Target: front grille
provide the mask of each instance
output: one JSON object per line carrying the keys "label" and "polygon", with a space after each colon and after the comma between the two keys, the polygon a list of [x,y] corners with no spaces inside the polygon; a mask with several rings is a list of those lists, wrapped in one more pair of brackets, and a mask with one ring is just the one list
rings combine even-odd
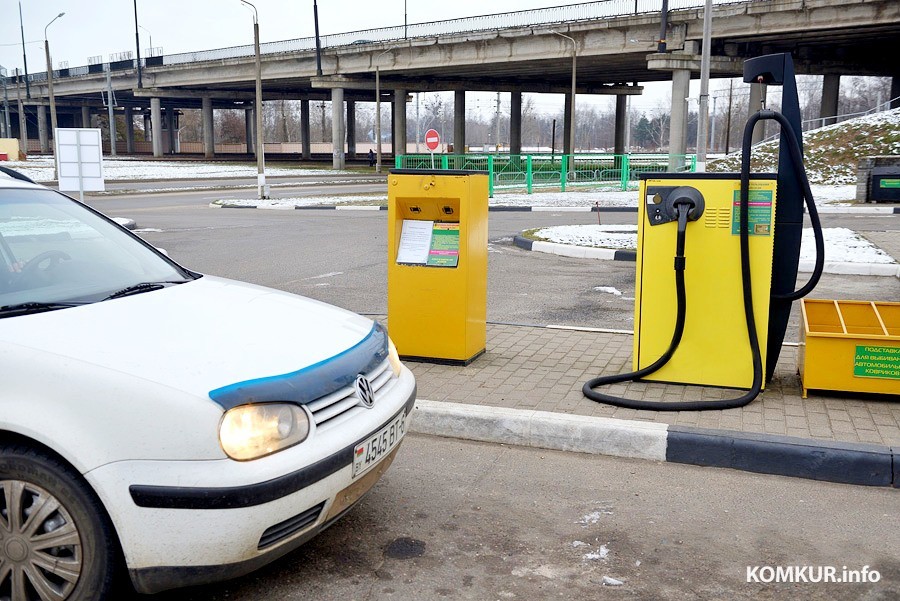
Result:
{"label": "front grille", "polygon": [[[360,406],[361,401],[357,395],[353,386],[348,386],[328,395],[319,398],[306,405],[312,414],[316,426],[320,427],[328,422],[334,422],[339,417],[345,415],[353,409]],[[379,398],[379,391],[394,378],[389,360],[385,360],[371,372],[364,374],[370,382],[375,393],[376,405]]]}
{"label": "front grille", "polygon": [[274,544],[286,538],[316,522],[325,504],[324,500],[323,502],[294,517],[272,526],[263,533],[258,544],[258,550],[261,550]]}

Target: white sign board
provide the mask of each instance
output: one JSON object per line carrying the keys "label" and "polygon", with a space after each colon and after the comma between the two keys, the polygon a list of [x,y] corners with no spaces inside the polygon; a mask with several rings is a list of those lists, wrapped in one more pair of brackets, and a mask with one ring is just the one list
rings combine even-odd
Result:
{"label": "white sign board", "polygon": [[432,237],[434,222],[430,221],[411,220],[403,219],[400,242],[396,263],[401,264],[418,264],[423,265],[427,263]]}
{"label": "white sign board", "polygon": [[100,129],[76,128],[58,128],[56,131],[55,144],[59,191],[105,191],[105,184],[103,176],[102,151],[102,138]]}

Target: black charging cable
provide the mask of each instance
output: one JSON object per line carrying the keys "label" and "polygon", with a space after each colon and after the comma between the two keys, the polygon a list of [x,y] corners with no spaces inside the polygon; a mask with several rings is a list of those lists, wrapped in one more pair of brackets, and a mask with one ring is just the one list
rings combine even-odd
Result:
{"label": "black charging cable", "polygon": [[[825,255],[824,246],[824,238],[819,215],[815,203],[806,171],[798,138],[786,117],[780,113],[772,110],[761,110],[750,117],[746,127],[752,130],[756,123],[761,120],[775,120],[780,124],[782,133],[787,137],[787,147],[797,174],[797,180],[801,187],[813,233],[816,251],[816,258],[812,274],[806,284],[799,289],[789,294],[771,294],[772,298],[782,300],[794,301],[806,296],[813,290],[819,281],[823,272]],[[749,186],[750,158],[750,152],[745,147],[742,151],[741,187]]]}
{"label": "black charging cable", "polygon": [[740,191],[740,245],[742,290],[745,320],[752,359],[753,376],[751,387],[739,398],[722,400],[673,402],[635,400],[604,394],[594,390],[600,386],[636,380],[651,374],[663,367],[671,358],[680,343],[684,330],[686,310],[686,296],[684,280],[685,257],[684,252],[687,218],[692,201],[675,201],[678,218],[675,264],[675,277],[677,302],[675,327],[669,347],[660,358],[647,367],[628,373],[593,378],[583,385],[583,394],[593,401],[631,409],[662,411],[691,411],[720,410],[743,407],[753,401],[762,390],[763,369],[753,307],[749,244],[749,194],[750,164],[753,128],[759,120],[777,120],[787,136],[791,158],[797,170],[814,233],[817,253],[815,267],[808,283],[789,295],[773,295],[774,299],[795,300],[808,294],[820,279],[824,264],[824,240],[819,219],[804,166],[799,142],[787,119],[781,113],[763,109],[749,118],[743,134]]}

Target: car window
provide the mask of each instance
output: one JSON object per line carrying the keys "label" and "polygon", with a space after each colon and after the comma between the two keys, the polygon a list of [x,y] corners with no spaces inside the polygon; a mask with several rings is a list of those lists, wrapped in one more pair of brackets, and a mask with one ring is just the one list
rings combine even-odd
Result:
{"label": "car window", "polygon": [[27,302],[46,303],[73,303],[96,302],[123,288],[146,282],[181,282],[191,279],[191,275],[142,244],[118,227],[65,196],[49,189],[0,189],[0,307]]}

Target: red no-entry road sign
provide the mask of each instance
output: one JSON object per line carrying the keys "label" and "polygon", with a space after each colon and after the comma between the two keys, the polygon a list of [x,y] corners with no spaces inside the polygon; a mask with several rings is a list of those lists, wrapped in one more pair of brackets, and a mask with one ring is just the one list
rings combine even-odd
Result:
{"label": "red no-entry road sign", "polygon": [[437,131],[433,129],[428,129],[425,134],[425,144],[429,151],[433,152],[439,147],[440,143],[440,135]]}

